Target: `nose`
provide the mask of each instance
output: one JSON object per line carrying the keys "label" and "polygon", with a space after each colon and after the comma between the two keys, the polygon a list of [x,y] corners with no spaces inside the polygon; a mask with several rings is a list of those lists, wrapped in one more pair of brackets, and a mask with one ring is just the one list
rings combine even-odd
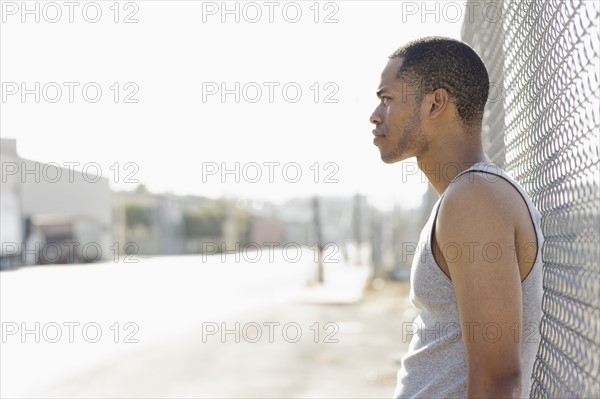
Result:
{"label": "nose", "polygon": [[382,123],[382,118],[379,112],[378,112],[380,108],[379,105],[374,111],[370,117],[370,122],[375,125],[378,125]]}

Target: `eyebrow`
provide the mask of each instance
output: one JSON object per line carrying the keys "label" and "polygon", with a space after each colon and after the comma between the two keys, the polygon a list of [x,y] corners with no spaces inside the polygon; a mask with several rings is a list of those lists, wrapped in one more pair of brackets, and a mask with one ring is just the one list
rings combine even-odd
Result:
{"label": "eyebrow", "polygon": [[379,89],[376,93],[377,97],[380,98],[383,94],[387,92],[388,88],[384,86],[384,87]]}

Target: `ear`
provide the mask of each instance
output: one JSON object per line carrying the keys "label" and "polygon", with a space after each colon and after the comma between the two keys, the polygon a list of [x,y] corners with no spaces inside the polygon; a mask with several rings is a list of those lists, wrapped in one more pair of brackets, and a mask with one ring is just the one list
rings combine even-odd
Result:
{"label": "ear", "polygon": [[440,88],[429,95],[430,105],[429,113],[429,117],[433,119],[440,116],[446,109],[450,101],[450,96],[446,89]]}

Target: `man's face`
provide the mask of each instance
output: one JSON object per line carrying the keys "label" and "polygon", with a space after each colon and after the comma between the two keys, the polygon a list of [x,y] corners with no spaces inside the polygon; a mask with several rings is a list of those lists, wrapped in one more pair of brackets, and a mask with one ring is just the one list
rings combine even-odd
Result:
{"label": "man's face", "polygon": [[420,107],[416,100],[416,93],[403,81],[396,78],[396,74],[403,61],[399,58],[392,58],[388,62],[382,74],[380,85],[377,92],[380,103],[371,115],[370,120],[375,126],[374,132],[374,144],[379,148],[381,159],[386,163],[395,163],[421,154],[427,147],[420,116]]}

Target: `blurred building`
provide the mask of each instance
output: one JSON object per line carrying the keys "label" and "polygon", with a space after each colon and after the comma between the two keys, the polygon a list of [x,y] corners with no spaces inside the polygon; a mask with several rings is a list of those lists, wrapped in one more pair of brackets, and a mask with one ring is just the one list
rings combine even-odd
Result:
{"label": "blurred building", "polygon": [[250,236],[250,242],[251,242],[260,246],[273,245],[272,243],[276,243],[277,246],[286,244],[287,243],[285,227],[281,222],[271,219],[260,218],[258,219],[254,219],[252,224]]}
{"label": "blurred building", "polygon": [[117,192],[113,194],[113,206],[115,218],[114,231],[116,240],[119,244],[119,253],[124,254],[156,255],[161,254],[182,254],[187,253],[184,221],[183,215],[186,208],[202,205],[204,201],[200,198],[194,201],[169,194],[155,194],[148,191],[142,184],[136,190]]}
{"label": "blurred building", "polygon": [[119,249],[121,254],[156,255],[193,254],[203,253],[206,244],[215,245],[228,251],[238,247],[243,247],[248,241],[252,233],[250,229],[252,221],[249,213],[234,201],[223,199],[211,199],[199,196],[181,196],[150,192],[142,185],[135,190],[117,192],[113,194],[113,203],[115,218],[114,230],[116,239],[120,244]]}
{"label": "blurred building", "polygon": [[16,149],[16,139],[1,139],[2,171],[1,187],[2,217],[1,251],[3,266],[9,266],[27,264],[93,262],[111,258],[112,228],[111,196],[108,179],[54,162],[48,164],[22,158],[18,155]]}
{"label": "blurred building", "polygon": [[18,164],[19,158],[16,152],[16,140],[1,139],[0,152],[0,159],[2,163],[2,177],[0,183],[0,211],[1,215],[0,220],[0,256],[2,259],[0,265],[7,267],[18,262],[20,251],[19,247],[23,239],[23,228],[24,226],[21,207],[21,185],[19,179],[15,178],[9,179],[5,177],[5,165]]}

